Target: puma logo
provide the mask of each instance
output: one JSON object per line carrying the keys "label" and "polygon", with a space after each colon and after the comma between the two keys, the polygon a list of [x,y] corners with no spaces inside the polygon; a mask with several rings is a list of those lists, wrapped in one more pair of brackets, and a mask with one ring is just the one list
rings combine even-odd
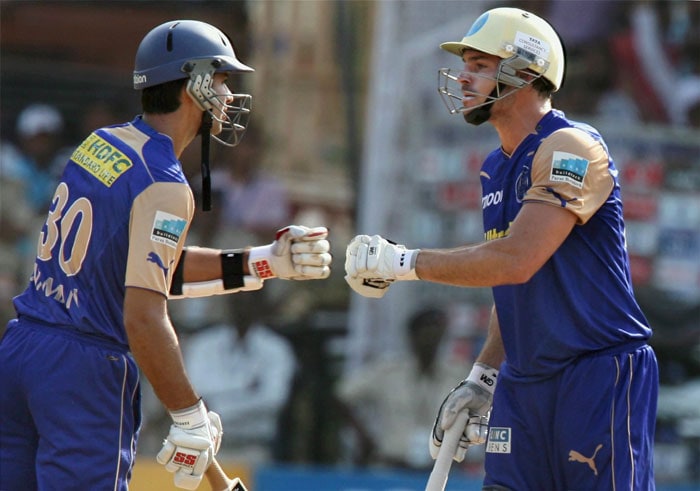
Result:
{"label": "puma logo", "polygon": [[[154,252],[150,252],[147,257],[147,261],[156,264],[159,268],[163,270],[165,276],[167,279],[167,277],[170,267],[166,267],[163,263],[160,257]],[[171,266],[174,261],[175,260],[170,260],[170,264]]]}
{"label": "puma logo", "polygon": [[574,450],[570,450],[569,455],[569,461],[573,461],[587,464],[597,477],[598,473],[597,468],[594,460],[598,452],[603,446],[601,443],[596,448],[592,456],[589,458]]}

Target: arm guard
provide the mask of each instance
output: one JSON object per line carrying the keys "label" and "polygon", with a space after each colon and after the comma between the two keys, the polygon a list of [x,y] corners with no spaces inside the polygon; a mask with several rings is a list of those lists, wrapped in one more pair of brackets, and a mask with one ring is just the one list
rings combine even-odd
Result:
{"label": "arm guard", "polygon": [[221,252],[222,278],[208,281],[184,283],[184,262],[187,250],[183,249],[178,265],[174,273],[169,296],[170,299],[207,297],[214,295],[236,293],[236,292],[258,290],[263,287],[263,280],[254,275],[244,275],[244,250],[225,250]]}
{"label": "arm guard", "polygon": [[171,299],[186,298],[192,298],[209,297],[213,295],[223,295],[230,293],[245,292],[255,290],[260,290],[263,286],[263,280],[255,276],[246,275],[241,277],[243,280],[240,287],[232,288],[225,288],[223,280],[200,281],[193,283],[182,283],[182,293],[178,295],[171,294],[167,297]]}
{"label": "arm guard", "polygon": [[181,294],[175,295],[171,292],[168,299],[191,298],[196,298],[222,294],[228,294],[243,291],[249,291],[258,290],[263,287],[263,280],[257,277],[249,275],[241,276],[242,280],[240,286],[226,289],[222,279],[199,282],[182,283]]}

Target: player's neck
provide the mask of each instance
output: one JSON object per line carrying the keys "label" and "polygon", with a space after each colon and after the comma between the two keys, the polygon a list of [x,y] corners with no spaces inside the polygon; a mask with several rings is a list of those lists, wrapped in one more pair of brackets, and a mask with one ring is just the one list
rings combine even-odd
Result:
{"label": "player's neck", "polygon": [[182,106],[174,112],[166,114],[151,114],[147,113],[143,115],[143,120],[157,131],[170,137],[173,143],[173,147],[176,157],[179,158],[185,149],[197,135],[201,119],[201,110],[193,116],[183,114],[184,109]]}
{"label": "player's neck", "polygon": [[523,104],[513,104],[506,108],[493,114],[490,121],[498,133],[503,151],[511,156],[520,143],[529,135],[537,132],[537,125],[544,115],[552,109],[549,100],[538,99],[535,101],[530,101]]}

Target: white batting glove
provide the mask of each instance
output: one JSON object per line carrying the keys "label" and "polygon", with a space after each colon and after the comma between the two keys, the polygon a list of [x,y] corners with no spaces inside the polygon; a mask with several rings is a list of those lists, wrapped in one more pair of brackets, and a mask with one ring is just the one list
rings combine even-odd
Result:
{"label": "white batting glove", "polygon": [[347,274],[344,278],[350,287],[356,292],[363,296],[371,298],[382,298],[388,290],[391,283],[390,281],[378,280],[373,280],[357,277],[352,277]]}
{"label": "white batting glove", "polygon": [[346,257],[345,268],[348,273],[344,277],[349,286],[356,292],[363,296],[371,298],[382,298],[392,282],[379,279],[373,280],[350,275],[349,272],[354,270],[357,259],[358,250],[364,243],[362,239],[357,239],[360,237],[369,237],[367,236],[357,236],[348,246],[346,250]]}
{"label": "white batting glove", "polygon": [[436,459],[443,440],[445,431],[450,428],[457,418],[458,413],[466,410],[470,416],[453,459],[458,462],[462,462],[469,446],[485,443],[488,435],[488,425],[498,373],[496,369],[484,364],[476,362],[468,377],[450,392],[441,405],[432,432],[429,447],[432,458]]}
{"label": "white batting glove", "polygon": [[310,228],[305,226],[291,225],[277,231],[275,240],[269,245],[250,248],[248,264],[250,273],[264,280],[276,277],[283,279],[306,280],[327,278],[330,274],[330,266],[332,259],[330,252],[330,245],[327,239],[328,231],[325,227]]}
{"label": "white batting glove", "polygon": [[363,235],[358,235],[347,245],[345,267],[347,275],[353,278],[357,277],[375,280],[392,281],[415,280],[419,279],[415,271],[415,263],[420,249],[408,249],[404,246],[395,244],[378,235],[371,236]]}
{"label": "white batting glove", "polygon": [[174,483],[176,487],[186,489],[193,490],[198,487],[206,470],[210,465],[220,446],[223,432],[219,415],[213,412],[207,412],[204,402],[200,400],[197,404],[185,409],[170,412],[173,423],[161,449],[156,458],[159,463],[165,466],[167,471],[174,473]]}

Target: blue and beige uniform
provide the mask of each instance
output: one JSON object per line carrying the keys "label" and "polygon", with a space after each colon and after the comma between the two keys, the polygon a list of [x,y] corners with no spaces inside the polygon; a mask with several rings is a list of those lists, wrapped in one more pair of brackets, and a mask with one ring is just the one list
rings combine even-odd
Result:
{"label": "blue and beige uniform", "polygon": [[527,283],[495,287],[493,293],[506,359],[499,374],[487,444],[485,489],[536,490],[643,490],[654,489],[651,466],[658,380],[655,354],[647,344],[652,332],[633,295],[617,172],[604,142],[594,128],[567,120],[563,113],[553,110],[544,116],[535,129],[510,156],[497,149],[486,158],[481,171],[483,217],[486,240],[495,240],[506,235],[521,208],[528,203],[542,203],[565,208],[578,218],[572,232],[539,271]]}
{"label": "blue and beige uniform", "polygon": [[10,322],[0,347],[0,489],[6,491],[38,489],[73,489],[79,477],[82,489],[125,489],[132,469],[140,419],[138,368],[131,357],[123,319],[123,305],[126,287],[138,287],[167,294],[194,210],[194,199],[168,137],[157,132],[138,117],[130,123],[96,130],[75,150],[67,164],[56,191],[38,241],[36,264],[27,289],[13,300],[18,317]]}

